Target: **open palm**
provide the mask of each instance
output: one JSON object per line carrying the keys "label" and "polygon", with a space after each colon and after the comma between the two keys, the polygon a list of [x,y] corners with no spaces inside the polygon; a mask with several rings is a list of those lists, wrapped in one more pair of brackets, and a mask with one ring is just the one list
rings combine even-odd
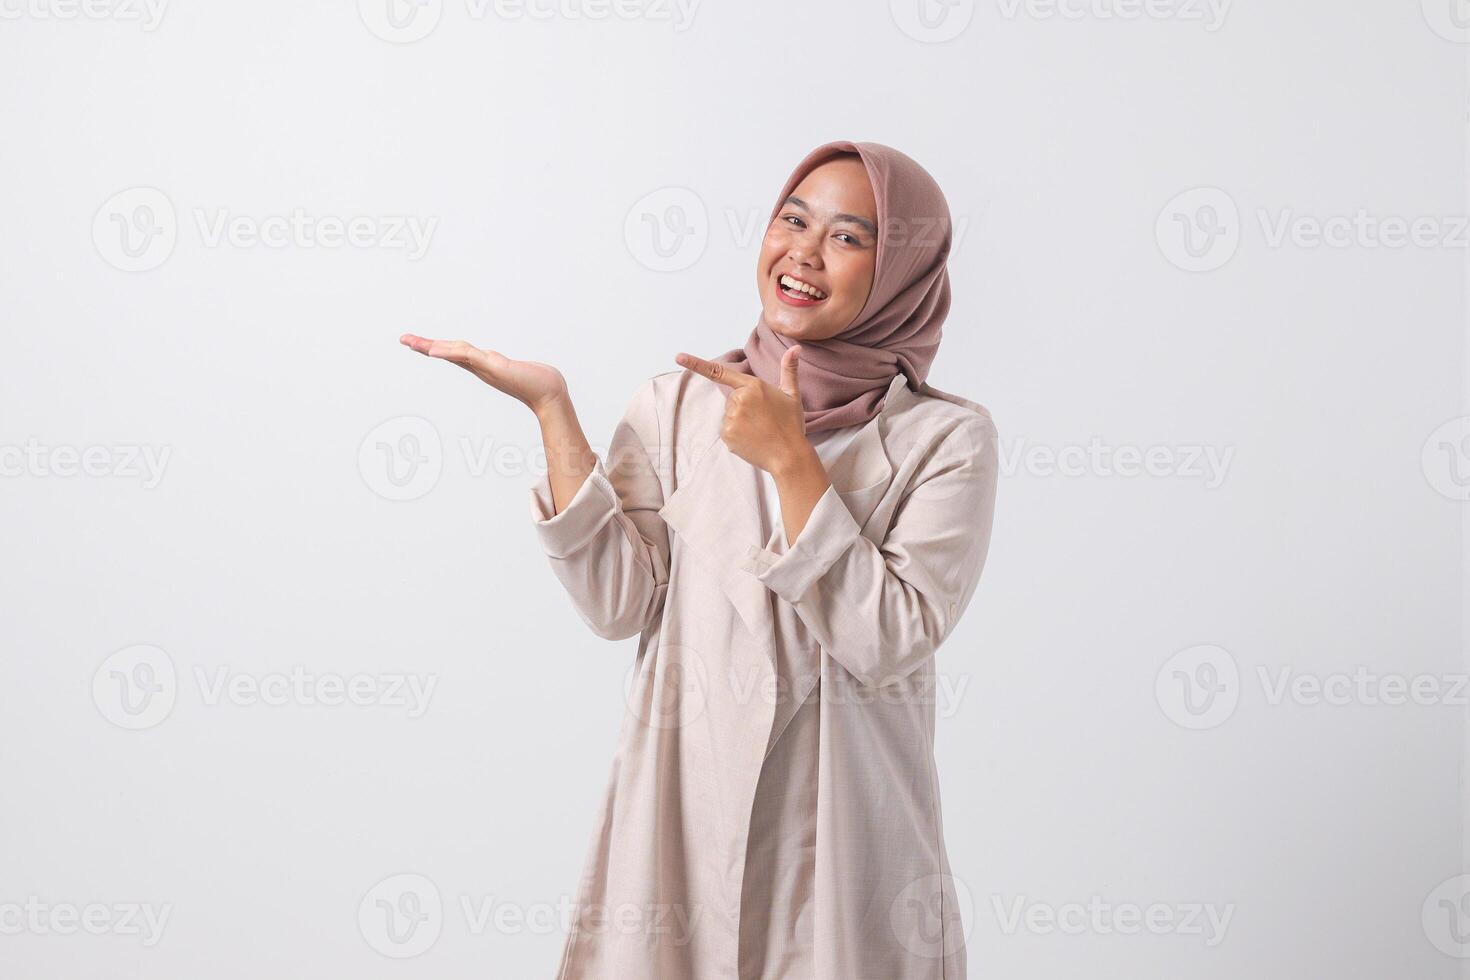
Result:
{"label": "open palm", "polygon": [[427,339],[410,333],[400,336],[401,343],[420,353],[457,364],[491,386],[519,400],[537,412],[549,404],[567,396],[567,385],[560,371],[549,364],[511,359],[496,351],[478,348],[464,341]]}

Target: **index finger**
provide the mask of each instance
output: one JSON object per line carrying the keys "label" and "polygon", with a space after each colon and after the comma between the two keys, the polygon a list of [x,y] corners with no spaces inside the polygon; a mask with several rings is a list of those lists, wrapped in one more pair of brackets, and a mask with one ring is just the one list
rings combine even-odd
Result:
{"label": "index finger", "polygon": [[680,365],[717,383],[731,387],[738,387],[759,384],[759,379],[730,368],[727,364],[709,361],[686,353],[680,352],[675,359]]}

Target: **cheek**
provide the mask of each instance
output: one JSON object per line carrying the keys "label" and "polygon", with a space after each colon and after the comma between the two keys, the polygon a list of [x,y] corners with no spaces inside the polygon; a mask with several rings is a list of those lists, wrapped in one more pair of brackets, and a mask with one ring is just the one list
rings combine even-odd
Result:
{"label": "cheek", "polygon": [[840,288],[844,306],[859,307],[863,305],[871,288],[873,277],[873,263],[865,258],[841,263],[834,263],[829,268],[835,285]]}
{"label": "cheek", "polygon": [[786,244],[783,235],[773,227],[766,234],[762,241],[760,256],[762,269],[767,268],[785,252]]}

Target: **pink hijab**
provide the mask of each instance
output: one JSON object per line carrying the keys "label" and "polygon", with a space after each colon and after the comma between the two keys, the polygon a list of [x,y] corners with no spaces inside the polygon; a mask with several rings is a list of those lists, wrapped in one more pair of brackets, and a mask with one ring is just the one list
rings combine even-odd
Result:
{"label": "pink hijab", "polygon": [[[807,433],[867,422],[879,413],[891,380],[901,371],[914,391],[924,383],[940,342],[942,325],[951,305],[946,262],[952,242],[951,218],[946,199],[934,179],[915,161],[893,148],[878,143],[838,141],[822,145],[808,154],[789,177],[768,220],[773,220],[794,188],[818,165],[845,151],[859,154],[873,186],[879,230],[874,281],[867,301],[854,322],[837,336],[826,340],[799,341],[802,351],[798,375]],[[742,348],[729,351],[714,359],[777,385],[783,352],[798,341],[773,332],[762,316]]]}

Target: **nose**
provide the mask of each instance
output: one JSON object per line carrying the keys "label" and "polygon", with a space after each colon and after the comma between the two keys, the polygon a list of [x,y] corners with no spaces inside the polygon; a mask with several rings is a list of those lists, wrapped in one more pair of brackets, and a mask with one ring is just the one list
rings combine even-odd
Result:
{"label": "nose", "polygon": [[812,268],[821,268],[822,264],[820,248],[814,241],[806,237],[797,237],[792,243],[788,252],[788,256],[795,265],[806,265]]}

